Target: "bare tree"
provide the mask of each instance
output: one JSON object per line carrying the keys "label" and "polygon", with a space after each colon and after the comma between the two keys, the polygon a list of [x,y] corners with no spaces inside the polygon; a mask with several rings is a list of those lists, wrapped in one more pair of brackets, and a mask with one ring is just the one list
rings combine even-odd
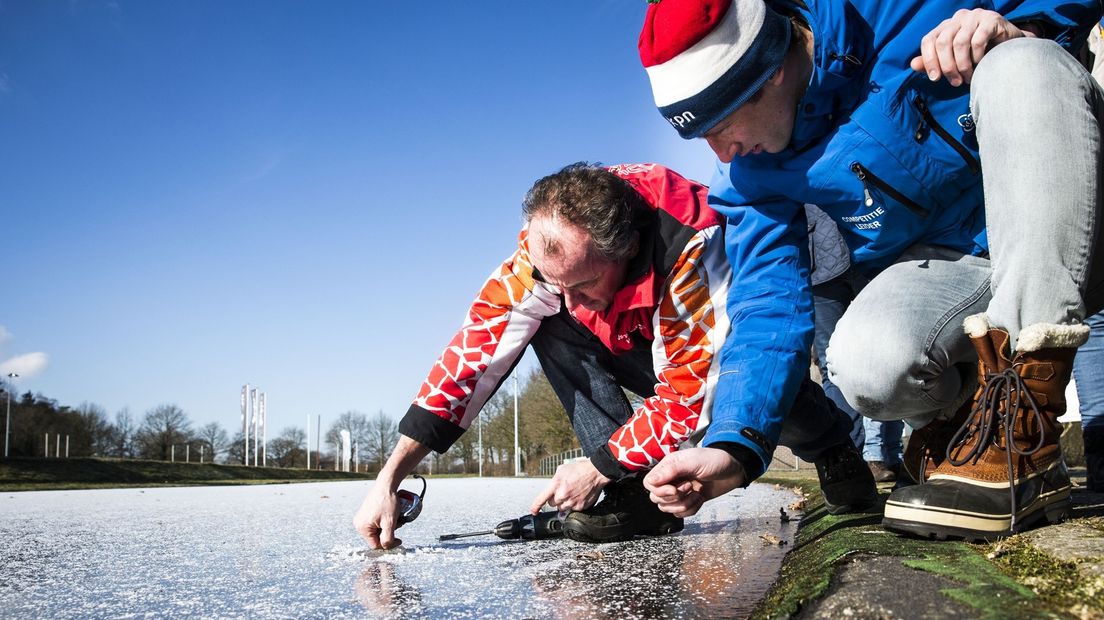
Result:
{"label": "bare tree", "polygon": [[93,456],[104,456],[109,454],[111,446],[111,427],[104,408],[94,403],[83,402],[76,409],[78,425],[75,442],[72,448],[74,455],[83,454]]}
{"label": "bare tree", "polygon": [[173,445],[185,445],[191,438],[190,422],[186,413],[179,407],[173,404],[164,404],[150,410],[146,413],[141,426],[136,435],[136,443],[139,455],[143,458],[162,460],[169,460]]}
{"label": "bare tree", "polygon": [[244,435],[242,431],[237,431],[230,440],[226,449],[225,463],[243,464],[245,458],[244,439]]}
{"label": "bare tree", "polygon": [[217,456],[227,449],[229,442],[229,437],[225,429],[220,426],[217,422],[212,422],[199,429],[195,439],[204,447],[204,450],[209,457],[210,462],[216,462]]}
{"label": "bare tree", "polygon": [[294,426],[284,428],[278,437],[269,441],[268,446],[269,461],[279,467],[304,467],[306,460],[305,446],[306,442],[306,435],[304,429]]}
{"label": "bare tree", "polygon": [[134,421],[129,409],[125,407],[116,413],[115,420],[110,429],[110,448],[107,455],[124,458],[133,458],[135,454],[135,448],[134,444],[135,434]]}
{"label": "bare tree", "polygon": [[370,424],[365,414],[351,410],[340,415],[325,434],[325,441],[333,447],[338,459],[340,459],[339,451],[340,447],[340,430],[349,430],[351,441],[363,446],[368,445],[370,434]]}
{"label": "bare tree", "polygon": [[373,467],[378,471],[383,467],[391,451],[398,440],[398,431],[396,422],[381,409],[370,421],[369,433],[366,442],[361,444],[367,461],[372,463]]}

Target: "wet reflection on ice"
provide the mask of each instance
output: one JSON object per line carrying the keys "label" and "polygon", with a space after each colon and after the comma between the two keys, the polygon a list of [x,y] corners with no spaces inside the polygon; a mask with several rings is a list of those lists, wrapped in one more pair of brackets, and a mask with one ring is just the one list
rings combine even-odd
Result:
{"label": "wet reflection on ice", "polygon": [[364,608],[377,616],[419,617],[425,613],[421,603],[421,593],[408,585],[399,578],[394,565],[386,562],[369,562],[356,580],[355,591],[357,599]]}
{"label": "wet reflection on ice", "polygon": [[537,591],[549,602],[558,618],[701,618],[746,617],[773,580],[785,549],[762,540],[758,534],[765,531],[781,532],[785,540],[790,538],[792,526],[745,520],[728,523],[728,527],[684,531],[681,535],[606,545],[597,550],[580,553],[575,559],[533,579]]}
{"label": "wet reflection on ice", "polygon": [[[793,502],[790,493],[758,485],[708,504],[699,516],[689,520],[681,534],[600,545],[589,545],[566,540],[537,541],[463,540],[420,548],[398,561],[384,557],[368,563],[356,585],[358,599],[377,617],[415,617],[447,615],[453,617],[640,618],[746,618],[772,582],[796,530],[797,514],[791,513],[788,521],[781,520],[779,508]],[[426,576],[447,581],[424,585],[429,597],[416,584],[427,584]]]}

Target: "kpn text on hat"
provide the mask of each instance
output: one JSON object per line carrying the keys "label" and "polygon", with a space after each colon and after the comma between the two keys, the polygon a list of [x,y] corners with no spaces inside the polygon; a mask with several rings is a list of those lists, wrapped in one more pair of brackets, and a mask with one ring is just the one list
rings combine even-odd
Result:
{"label": "kpn text on hat", "polygon": [[649,4],[638,47],[641,60],[648,74],[656,104],[662,114],[686,140],[700,137],[754,95],[782,64],[790,42],[791,31],[788,19],[769,8],[762,0],[661,0]]}

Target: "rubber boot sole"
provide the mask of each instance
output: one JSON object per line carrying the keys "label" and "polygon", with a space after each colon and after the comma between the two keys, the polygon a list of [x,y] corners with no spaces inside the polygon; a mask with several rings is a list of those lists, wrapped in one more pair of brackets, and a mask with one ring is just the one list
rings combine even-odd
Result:
{"label": "rubber boot sole", "polygon": [[936,540],[960,539],[969,542],[991,542],[1045,524],[1057,524],[1068,518],[1071,503],[1067,501],[1060,504],[1052,504],[1028,514],[1024,514],[1017,519],[1015,528],[1000,526],[1011,521],[1007,519],[987,519],[982,528],[977,528],[975,519],[959,519],[940,524],[887,517],[883,519],[883,527],[890,531],[911,536]]}
{"label": "rubber boot sole", "polygon": [[1032,528],[1045,522],[1052,524],[1058,523],[1067,518],[1071,509],[1070,486],[1041,495],[1029,505],[1018,510],[1014,521],[1008,512],[1002,514],[997,511],[978,512],[944,507],[918,505],[906,502],[895,501],[892,496],[887,500],[882,526],[889,531],[924,538],[940,540],[961,539],[972,542],[997,540]]}
{"label": "rubber boot sole", "polygon": [[872,500],[864,500],[860,502],[848,504],[836,505],[825,502],[825,507],[828,513],[834,515],[840,515],[844,514],[865,512],[871,510],[877,503],[877,497]]}

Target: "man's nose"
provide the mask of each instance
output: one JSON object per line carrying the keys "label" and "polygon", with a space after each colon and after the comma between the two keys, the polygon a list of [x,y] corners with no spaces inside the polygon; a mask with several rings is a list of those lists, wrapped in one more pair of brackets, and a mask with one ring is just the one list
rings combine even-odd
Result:
{"label": "man's nose", "polygon": [[570,312],[582,305],[587,301],[586,297],[577,293],[566,290],[563,291],[565,305]]}
{"label": "man's nose", "polygon": [[731,140],[725,140],[718,136],[707,136],[706,141],[722,163],[730,163],[738,153],[738,143]]}

